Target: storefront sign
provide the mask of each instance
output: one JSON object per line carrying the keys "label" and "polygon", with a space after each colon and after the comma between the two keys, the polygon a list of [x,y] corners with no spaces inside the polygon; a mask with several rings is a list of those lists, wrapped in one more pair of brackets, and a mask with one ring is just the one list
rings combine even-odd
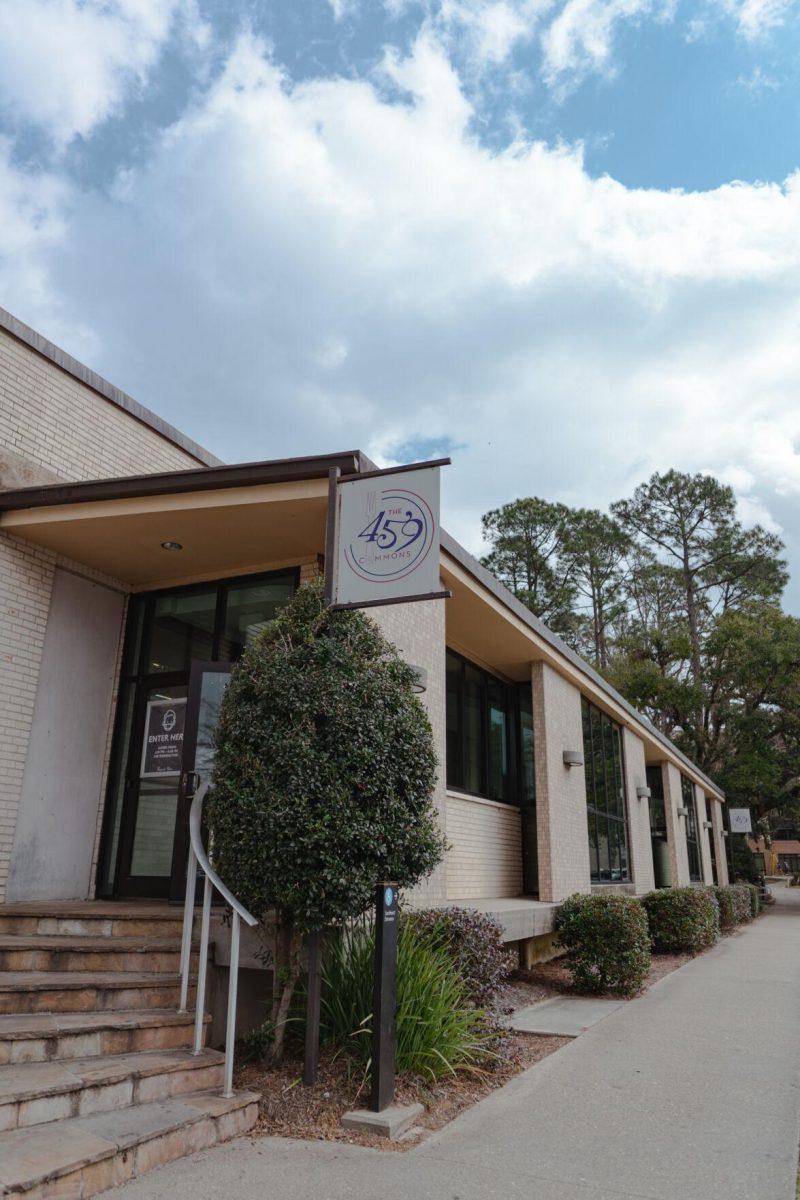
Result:
{"label": "storefront sign", "polygon": [[729,817],[730,831],[736,833],[752,833],[751,812],[750,808],[731,808],[729,811]]}
{"label": "storefront sign", "polygon": [[440,529],[439,524],[440,491],[439,468],[446,459],[434,464],[368,473],[363,476],[341,480],[336,489],[334,575],[331,588],[331,601],[334,607],[358,607],[443,597],[439,576]]}
{"label": "storefront sign", "polygon": [[181,770],[184,734],[186,698],[171,700],[159,699],[147,701],[140,778],[154,778],[179,775]]}

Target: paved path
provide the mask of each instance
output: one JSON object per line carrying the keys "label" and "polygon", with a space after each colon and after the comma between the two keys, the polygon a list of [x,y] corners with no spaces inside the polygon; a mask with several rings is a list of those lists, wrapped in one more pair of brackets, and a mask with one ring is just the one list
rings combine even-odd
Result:
{"label": "paved path", "polygon": [[793,1200],[800,1125],[800,894],[776,887],[779,904],[766,916],[660,982],[648,994],[611,1014],[583,1035],[476,1106],[417,1149],[396,1154],[329,1143],[247,1138],[169,1165],[115,1192],[123,1200],[478,1200]]}

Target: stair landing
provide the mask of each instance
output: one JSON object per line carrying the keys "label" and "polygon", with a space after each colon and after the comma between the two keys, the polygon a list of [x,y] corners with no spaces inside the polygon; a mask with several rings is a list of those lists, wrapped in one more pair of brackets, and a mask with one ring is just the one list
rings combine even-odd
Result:
{"label": "stair landing", "polygon": [[250,1092],[222,1098],[224,1055],[207,1048],[193,1055],[194,1013],[179,1013],[179,964],[182,911],[166,904],[84,902],[0,905],[0,1195],[35,1200],[83,1200],[158,1165],[248,1131],[258,1118],[258,1096]]}

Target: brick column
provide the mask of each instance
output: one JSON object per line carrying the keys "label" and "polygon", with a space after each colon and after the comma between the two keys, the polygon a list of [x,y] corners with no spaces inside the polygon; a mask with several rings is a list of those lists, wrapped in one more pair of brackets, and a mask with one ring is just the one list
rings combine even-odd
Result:
{"label": "brick column", "polygon": [[584,767],[566,767],[563,761],[563,750],[583,751],[583,740],[580,691],[546,664],[538,661],[532,669],[538,852],[540,899],[544,901],[558,901],[573,893],[590,891],[590,875],[585,774]]}
{"label": "brick column", "polygon": [[678,816],[678,809],[683,807],[680,772],[672,763],[664,762],[662,767],[664,790],[666,823],[671,865],[672,886],[688,886],[690,882],[685,823],[685,818]]}
{"label": "brick column", "polygon": [[649,806],[647,799],[637,799],[637,787],[646,787],[647,780],[644,742],[634,733],[626,727],[623,731],[623,743],[629,838],[630,870],[636,893],[643,894],[655,888]]}
{"label": "brick column", "polygon": [[715,800],[711,799],[712,822],[714,827],[713,832],[717,860],[719,883],[726,886],[729,882],[727,847],[727,840],[722,836],[723,828],[723,813],[722,804]]}
{"label": "brick column", "polygon": [[710,831],[705,828],[706,814],[705,791],[696,784],[694,790],[698,824],[698,835],[700,851],[702,877],[704,882],[710,885],[714,883],[709,840]]}

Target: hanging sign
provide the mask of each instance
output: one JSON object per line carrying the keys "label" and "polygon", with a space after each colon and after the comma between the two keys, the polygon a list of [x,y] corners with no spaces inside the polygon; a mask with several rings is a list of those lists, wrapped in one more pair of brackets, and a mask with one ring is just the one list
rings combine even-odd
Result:
{"label": "hanging sign", "polygon": [[729,811],[729,819],[730,831],[734,833],[752,833],[751,809],[747,808],[731,808]]}
{"label": "hanging sign", "polygon": [[154,778],[179,775],[181,771],[184,734],[186,698],[173,699],[154,699],[147,702],[140,774],[140,778]]}
{"label": "hanging sign", "polygon": [[332,497],[334,507],[334,529],[333,574],[330,584],[330,603],[337,608],[360,607],[447,597],[440,584],[440,528],[439,524],[440,490],[439,468],[451,460],[446,459],[435,462],[366,473],[340,480]]}

